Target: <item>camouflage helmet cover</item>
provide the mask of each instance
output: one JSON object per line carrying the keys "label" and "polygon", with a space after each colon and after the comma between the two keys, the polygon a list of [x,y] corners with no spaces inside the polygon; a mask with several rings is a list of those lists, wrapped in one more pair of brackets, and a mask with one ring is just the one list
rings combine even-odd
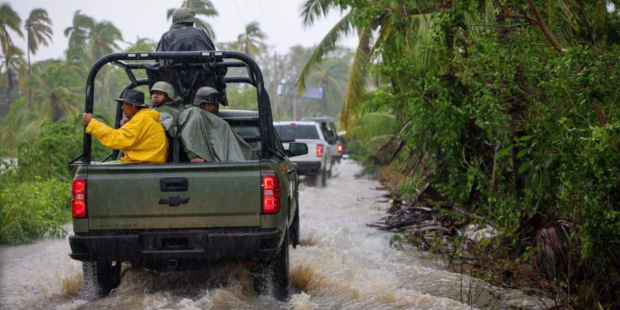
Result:
{"label": "camouflage helmet cover", "polygon": [[169,99],[171,100],[175,98],[175,93],[174,88],[171,84],[164,81],[160,81],[155,83],[152,87],[150,91],[152,92],[155,91],[160,91],[166,93]]}
{"label": "camouflage helmet cover", "polygon": [[194,20],[195,12],[190,9],[186,7],[182,7],[180,8],[175,10],[172,15],[172,20],[173,24],[187,22],[194,22]]}
{"label": "camouflage helmet cover", "polygon": [[222,99],[223,96],[215,89],[211,87],[201,87],[196,93],[194,99],[192,103],[192,105],[196,106],[200,106],[200,104],[204,102],[213,103],[221,103],[223,98]]}

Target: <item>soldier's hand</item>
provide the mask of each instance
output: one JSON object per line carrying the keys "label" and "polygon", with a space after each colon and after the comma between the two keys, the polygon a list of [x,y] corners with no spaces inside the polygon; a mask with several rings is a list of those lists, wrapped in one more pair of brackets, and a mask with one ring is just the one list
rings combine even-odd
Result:
{"label": "soldier's hand", "polygon": [[194,157],[196,158],[192,158],[190,161],[193,163],[197,163],[204,162],[205,160],[199,157]]}
{"label": "soldier's hand", "polygon": [[125,118],[121,120],[120,123],[120,127],[121,127],[126,124],[129,120],[130,119]]}
{"label": "soldier's hand", "polygon": [[93,118],[93,114],[91,113],[83,113],[83,123],[84,125],[88,125]]}

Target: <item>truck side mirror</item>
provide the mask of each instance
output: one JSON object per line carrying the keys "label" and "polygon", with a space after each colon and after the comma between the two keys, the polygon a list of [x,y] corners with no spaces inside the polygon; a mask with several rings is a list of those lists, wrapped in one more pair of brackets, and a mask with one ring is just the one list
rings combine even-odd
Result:
{"label": "truck side mirror", "polygon": [[292,157],[304,155],[308,153],[308,148],[307,144],[294,142],[289,144],[289,148],[286,152],[286,154],[290,157]]}

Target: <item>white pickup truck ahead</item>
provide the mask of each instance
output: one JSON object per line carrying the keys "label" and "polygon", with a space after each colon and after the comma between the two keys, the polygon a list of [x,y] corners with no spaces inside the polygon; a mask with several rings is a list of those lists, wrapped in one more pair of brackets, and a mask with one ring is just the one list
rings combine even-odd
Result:
{"label": "white pickup truck ahead", "polygon": [[308,147],[308,154],[295,157],[290,159],[297,167],[298,174],[306,176],[306,180],[314,181],[318,187],[322,187],[326,186],[327,178],[331,173],[333,164],[331,147],[326,139],[326,135],[322,131],[320,126],[317,122],[311,121],[287,121],[283,122],[274,122],[274,127],[279,136],[284,148],[288,149],[289,143],[294,142],[305,143]]}

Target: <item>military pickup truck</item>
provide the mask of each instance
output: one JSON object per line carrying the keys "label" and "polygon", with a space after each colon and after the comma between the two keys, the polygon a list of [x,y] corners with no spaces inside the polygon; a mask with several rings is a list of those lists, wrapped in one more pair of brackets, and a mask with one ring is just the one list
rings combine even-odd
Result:
{"label": "military pickup truck", "polygon": [[[85,285],[95,288],[98,294],[105,295],[120,284],[122,263],[153,270],[170,271],[199,269],[218,261],[229,260],[238,261],[249,267],[258,293],[270,293],[280,300],[288,297],[289,245],[299,245],[300,224],[298,200],[298,177],[296,169],[288,158],[308,153],[307,144],[292,143],[288,150],[284,149],[273,126],[269,97],[264,87],[261,70],[251,58],[242,53],[222,51],[218,52],[178,52],[114,53],[99,59],[90,70],[86,85],[85,111],[92,114],[96,75],[105,64],[117,65],[126,72],[130,82],[125,89],[131,89],[153,84],[159,79],[165,79],[175,86],[188,103],[198,87],[182,89],[171,78],[177,76],[170,71],[198,72],[192,85],[201,86],[210,75],[225,75],[219,78],[227,83],[245,83],[255,86],[258,104],[257,111],[241,111],[221,110],[220,115],[243,138],[255,148],[259,161],[189,163],[182,160],[180,144],[177,137],[169,137],[173,154],[167,164],[113,164],[106,161],[119,157],[118,151],[114,151],[106,158],[96,161],[91,158],[91,135],[84,135],[83,152],[69,163],[77,166],[73,187],[72,211],[74,235],[70,236],[71,258],[82,261]],[[247,75],[227,76],[227,68],[244,68]],[[114,126],[118,129],[122,115],[119,103]],[[134,71],[146,71],[147,78],[137,79]]]}

